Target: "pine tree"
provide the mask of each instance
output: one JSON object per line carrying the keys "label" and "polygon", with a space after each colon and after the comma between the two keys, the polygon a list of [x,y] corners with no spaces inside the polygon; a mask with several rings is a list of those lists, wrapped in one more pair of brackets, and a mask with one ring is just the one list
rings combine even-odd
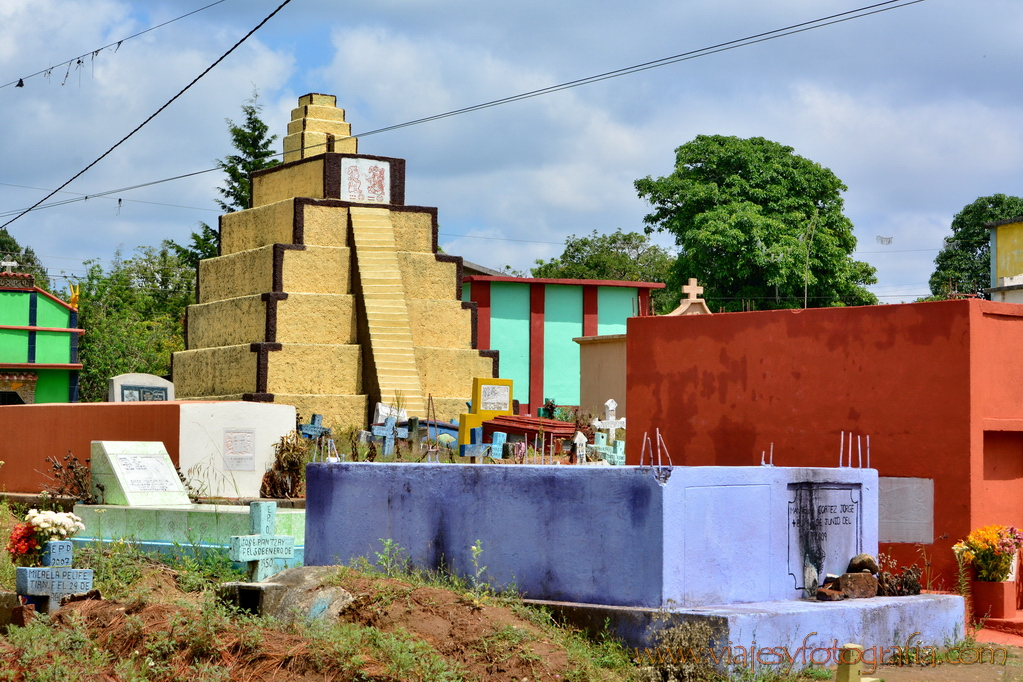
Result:
{"label": "pine tree", "polygon": [[[259,118],[263,107],[258,104],[258,92],[254,91],[252,98],[243,105],[244,123],[239,125],[230,119],[226,119],[233,146],[239,153],[217,160],[217,166],[227,174],[224,187],[216,188],[226,201],[217,198],[217,203],[222,210],[228,213],[249,208],[251,204],[250,173],[275,166],[280,163],[271,147],[277,136],[267,134],[270,128]],[[170,240],[164,244],[173,251],[183,263],[193,268],[197,266],[200,260],[216,257],[219,251],[219,233],[204,222],[199,222],[199,232],[191,232],[191,244],[182,245]]]}

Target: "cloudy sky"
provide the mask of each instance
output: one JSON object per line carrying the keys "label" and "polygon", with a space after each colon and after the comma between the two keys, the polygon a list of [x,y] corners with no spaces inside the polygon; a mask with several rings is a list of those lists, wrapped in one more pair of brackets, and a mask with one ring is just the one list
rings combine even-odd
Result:
{"label": "cloudy sky", "polygon": [[[534,259],[558,256],[567,235],[640,229],[648,207],[634,194],[633,180],[671,172],[675,148],[699,134],[762,136],[794,147],[796,152],[833,170],[847,184],[846,209],[860,243],[857,257],[878,267],[880,300],[893,303],[926,294],[933,261],[954,214],[979,196],[1000,193],[1023,195],[1023,94],[1019,73],[1023,55],[1023,4],[1016,0],[926,0],[871,16],[541,97],[362,138],[359,151],[408,159],[408,203],[438,207],[444,250],[492,267],[528,268]],[[642,3],[379,0],[294,0],[256,34],[142,130],[53,200],[100,193],[207,169],[231,151],[224,119],[241,117],[240,107],[257,87],[266,122],[281,138],[298,96],[311,91],[337,95],[355,134],[748,36],[860,7],[867,0],[648,0]],[[109,49],[92,51],[206,5],[213,0],[2,0],[0,12],[0,215],[27,207],[75,174],[159,108],[275,8],[281,0],[229,0]],[[215,224],[217,172],[31,212],[7,228],[22,244],[34,247],[53,274],[81,273],[86,259],[108,262],[120,247],[125,252],[169,238],[184,242],[200,220]],[[86,52],[81,64],[60,64]]]}

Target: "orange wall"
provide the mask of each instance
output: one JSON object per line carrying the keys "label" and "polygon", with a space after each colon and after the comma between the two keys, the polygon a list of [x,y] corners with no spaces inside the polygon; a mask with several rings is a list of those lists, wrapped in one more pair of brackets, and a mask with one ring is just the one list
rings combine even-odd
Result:
{"label": "orange wall", "polygon": [[[978,461],[982,469],[983,433],[971,426],[971,415],[995,415],[1023,419],[1023,365],[1008,372],[994,365],[999,357],[1023,347],[1023,306],[967,300],[898,305],[721,314],[709,316],[629,318],[627,391],[629,406],[628,464],[638,464],[643,433],[660,429],[675,465],[755,465],[773,441],[776,466],[837,466],[840,431],[871,436],[871,464],[883,476],[921,477],[935,479],[934,537],[948,536],[925,548],[947,588],[954,583],[955,564],[949,547],[968,533],[979,508],[997,511],[999,523],[1023,523],[1023,478],[996,479],[985,488],[977,485]],[[882,547],[905,565],[922,562],[918,545],[899,544]],[[984,367],[987,386],[982,406],[971,391],[971,368]],[[983,314],[992,305],[1009,317],[1007,322]],[[981,337],[986,345],[986,358],[970,349]],[[971,506],[971,499],[986,489],[995,494]],[[1004,443],[998,443],[1002,459],[1011,458]]]}
{"label": "orange wall", "polygon": [[52,470],[45,460],[49,455],[61,462],[69,450],[83,462],[90,457],[91,440],[163,441],[174,463],[178,463],[179,429],[179,411],[177,402],[150,402],[146,403],[89,403],[0,406],[0,458],[4,463],[0,468],[0,484],[5,492],[37,493],[50,483],[44,473]]}

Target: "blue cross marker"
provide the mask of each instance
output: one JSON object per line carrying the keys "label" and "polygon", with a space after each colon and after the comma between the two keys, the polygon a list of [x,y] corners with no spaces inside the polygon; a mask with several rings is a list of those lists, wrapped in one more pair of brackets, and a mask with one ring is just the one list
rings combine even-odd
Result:
{"label": "blue cross marker", "polygon": [[72,542],[65,540],[47,542],[43,555],[43,567],[18,567],[16,571],[16,594],[32,597],[40,612],[48,613],[53,606],[59,607],[62,598],[69,595],[88,592],[93,586],[93,569],[72,569]]}
{"label": "blue cross marker", "polygon": [[251,582],[259,582],[276,573],[275,562],[277,558],[290,559],[294,557],[294,537],[274,535],[276,519],[277,502],[251,502],[250,507],[250,536],[231,536],[229,547],[229,559],[238,562],[248,562]]}
{"label": "blue cross marker", "polygon": [[393,416],[388,416],[382,426],[378,425],[372,427],[372,431],[373,435],[384,439],[383,456],[393,454],[394,450],[395,438],[408,439],[408,429],[404,427],[400,428],[396,426],[396,418]]}
{"label": "blue cross marker", "polygon": [[323,426],[323,416],[319,414],[312,414],[311,424],[301,424],[298,428],[299,433],[306,438],[315,439],[322,435],[330,436],[332,431],[331,429]]}

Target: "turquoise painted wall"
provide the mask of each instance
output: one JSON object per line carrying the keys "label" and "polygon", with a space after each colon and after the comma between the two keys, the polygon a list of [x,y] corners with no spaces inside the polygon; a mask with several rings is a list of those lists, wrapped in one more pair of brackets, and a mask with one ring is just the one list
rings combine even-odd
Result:
{"label": "turquoise painted wall", "polygon": [[637,289],[625,287],[598,287],[598,335],[626,334],[626,322],[627,318],[636,314],[638,303]]}
{"label": "turquoise painted wall", "polygon": [[70,311],[62,306],[43,295],[39,294],[37,297],[37,321],[36,326],[44,327],[65,328],[69,327]]}
{"label": "turquoise painted wall", "polygon": [[36,387],[35,399],[36,403],[68,403],[69,370],[38,370],[38,379]]}
{"label": "turquoise painted wall", "polygon": [[546,289],[544,341],[544,399],[550,398],[560,405],[579,405],[580,358],[579,347],[572,339],[582,336],[583,306],[582,286],[548,285]]}
{"label": "turquoise painted wall", "polygon": [[499,351],[499,370],[500,378],[512,379],[514,383],[513,391],[515,399],[523,403],[529,401],[529,353],[530,337],[529,320],[530,298],[530,286],[526,284],[499,282],[491,282],[491,341],[490,348]]}

